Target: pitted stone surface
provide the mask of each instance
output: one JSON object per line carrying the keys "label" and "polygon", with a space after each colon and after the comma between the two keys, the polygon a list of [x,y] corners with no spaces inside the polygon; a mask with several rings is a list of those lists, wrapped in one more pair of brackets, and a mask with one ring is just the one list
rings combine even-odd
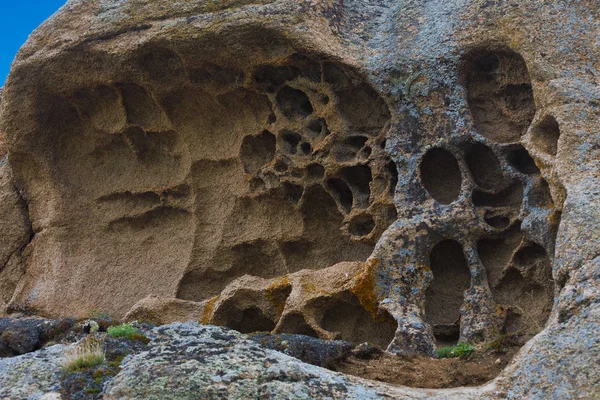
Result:
{"label": "pitted stone surface", "polygon": [[[72,0],[32,35],[16,60],[4,91],[0,129],[4,135],[15,183],[0,193],[20,193],[26,205],[34,240],[10,241],[20,252],[2,271],[10,270],[9,279],[0,276],[9,310],[25,309],[60,315],[103,309],[123,316],[136,302],[150,295],[188,301],[184,314],[207,310],[204,305],[241,297],[244,282],[255,284],[251,297],[261,304],[257,309],[281,316],[281,309],[265,304],[266,283],[308,268],[317,272],[341,261],[364,262],[358,303],[372,315],[390,315],[398,326],[388,351],[431,353],[438,343],[457,341],[480,342],[506,332],[527,338],[538,333],[496,382],[507,382],[506,396],[559,397],[592,392],[592,379],[570,380],[563,393],[550,390],[566,371],[557,365],[573,363],[598,376],[598,364],[577,355],[595,326],[594,295],[599,282],[593,266],[600,252],[599,84],[597,38],[600,10],[597,3],[450,1],[277,1],[169,2]],[[298,304],[308,304],[318,291],[303,290]],[[454,278],[446,285],[445,257]],[[235,320],[243,331],[251,326]]]}

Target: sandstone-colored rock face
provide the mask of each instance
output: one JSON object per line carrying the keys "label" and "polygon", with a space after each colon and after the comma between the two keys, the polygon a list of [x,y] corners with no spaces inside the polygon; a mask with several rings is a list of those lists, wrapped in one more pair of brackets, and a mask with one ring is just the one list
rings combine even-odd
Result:
{"label": "sandstone-colored rock face", "polygon": [[[121,316],[142,299],[129,316],[163,310],[177,320],[182,316],[233,326],[243,331],[266,328],[305,331],[318,336],[360,340],[359,332],[350,328],[365,315],[395,320],[396,331],[388,351],[431,354],[437,344],[455,341],[481,342],[503,333],[537,334],[496,381],[497,397],[567,398],[596,390],[599,309],[597,260],[600,253],[600,95],[598,38],[600,6],[595,3],[452,1],[225,1],[224,2],[72,1],[33,34],[18,56],[3,94],[0,129],[5,135],[16,189],[26,204],[34,236],[12,268],[26,273],[9,284],[9,309],[31,309],[52,315],[81,314],[97,308]],[[316,291],[308,290],[303,280],[314,283]],[[581,371],[575,379],[567,371]]]}

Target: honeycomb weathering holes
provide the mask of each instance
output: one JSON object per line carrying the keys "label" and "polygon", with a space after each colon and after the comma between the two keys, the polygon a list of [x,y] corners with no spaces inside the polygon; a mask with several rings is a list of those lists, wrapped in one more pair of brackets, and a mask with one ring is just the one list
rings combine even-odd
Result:
{"label": "honeycomb weathering holes", "polygon": [[471,145],[466,154],[465,159],[474,180],[479,187],[486,189],[492,189],[503,186],[505,182],[502,171],[500,162],[492,150],[488,147],[480,143]]}
{"label": "honeycomb weathering holes", "polygon": [[442,148],[434,148],[428,150],[421,161],[420,168],[420,172],[421,182],[431,197],[440,203],[445,204],[451,204],[460,194],[462,180],[461,173],[458,162],[452,153]]}
{"label": "honeycomb weathering holes", "polygon": [[533,145],[545,153],[555,156],[558,148],[558,141],[560,134],[560,129],[558,123],[554,117],[550,115],[547,115],[538,123],[532,128],[531,137]]}
{"label": "honeycomb weathering holes", "polygon": [[520,138],[527,130],[535,114],[535,107],[531,83],[525,62],[520,55],[509,50],[476,50],[467,56],[463,68],[463,75],[466,81],[467,98],[475,126],[480,134],[496,142],[503,143],[518,142]]}
{"label": "honeycomb weathering holes", "polygon": [[300,117],[301,118],[307,117],[313,113],[313,107],[307,95],[303,91],[286,86],[277,93],[277,103],[281,111],[287,118],[292,119]]}
{"label": "honeycomb weathering holes", "polygon": [[[196,126],[224,128],[207,137],[210,142],[205,147],[220,140],[239,141],[240,168],[235,156],[221,157],[227,147],[222,145],[203,157],[217,160],[202,168],[204,160],[196,161],[194,184],[202,195],[197,197],[197,228],[209,235],[208,226],[220,226],[221,238],[197,238],[191,263],[179,285],[177,297],[198,301],[217,294],[232,280],[245,274],[269,278],[305,269],[321,269],[343,261],[363,261],[372,253],[375,243],[396,217],[391,203],[397,178],[396,167],[380,145],[384,141],[390,113],[385,102],[351,67],[327,63],[336,73],[335,84],[321,81],[321,62],[295,54],[284,60],[278,58],[273,66],[263,61],[245,74],[254,79],[230,81],[242,86],[218,95],[218,104],[224,115],[217,115],[211,99],[190,96],[168,108],[169,113],[183,116],[174,122],[186,127],[186,140]],[[189,116],[178,109],[191,109],[189,103],[211,106],[205,111],[192,113],[198,120],[190,127]],[[261,269],[244,262],[244,254],[249,254],[270,268]],[[218,87],[213,83],[206,82],[207,74],[200,83],[208,88]],[[202,149],[202,135],[190,138]],[[222,206],[212,206],[210,201],[220,202]],[[203,116],[210,116],[209,123],[202,121]],[[202,247],[206,242],[210,248],[206,252]],[[335,133],[330,132],[329,126],[335,127]],[[223,185],[227,178],[233,183]],[[222,69],[213,65],[211,70]],[[222,192],[231,193],[228,198]]]}

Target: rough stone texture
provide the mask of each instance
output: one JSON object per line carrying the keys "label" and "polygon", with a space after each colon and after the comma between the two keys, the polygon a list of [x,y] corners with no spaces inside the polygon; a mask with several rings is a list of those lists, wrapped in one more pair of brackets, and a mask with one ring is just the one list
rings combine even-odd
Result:
{"label": "rough stone texture", "polygon": [[3,314],[18,284],[25,272],[23,257],[27,252],[25,248],[31,238],[31,230],[26,206],[12,182],[12,171],[6,155],[2,154],[2,138],[0,133],[0,315]]}
{"label": "rough stone texture", "polygon": [[[359,303],[371,314],[392,315],[398,326],[388,351],[432,353],[437,341],[484,341],[502,332],[531,334],[543,328],[497,381],[506,383],[506,396],[542,398],[594,394],[598,366],[588,345],[597,331],[597,258],[600,253],[600,106],[598,41],[600,6],[597,2],[455,0],[447,2],[421,1],[160,1],[72,0],[34,33],[18,55],[4,92],[0,128],[5,135],[15,184],[27,205],[34,238],[9,271],[28,271],[8,295],[11,309],[30,309],[56,315],[108,309],[120,316],[147,295],[196,301],[235,299],[244,292],[241,282],[252,282],[262,314],[281,312],[264,302],[265,284],[274,278],[306,268],[320,270],[341,261],[368,261],[357,271],[370,277]],[[585,371],[586,379],[569,379],[572,370]],[[6,210],[23,210],[8,203]],[[8,245],[21,248],[26,240]],[[0,193],[15,193],[11,186]]]}
{"label": "rough stone texture", "polygon": [[301,362],[296,359],[276,351],[265,349],[255,342],[234,331],[223,328],[188,323],[167,325],[155,329],[156,335],[149,350],[126,358],[122,364],[122,371],[106,386],[105,399],[186,399],[209,398],[239,399],[256,398],[281,399],[379,399],[387,398],[406,399],[456,398],[467,399],[472,398],[472,389],[460,389],[453,394],[433,390],[403,389],[340,374]]}
{"label": "rough stone texture", "polygon": [[[0,359],[0,398],[5,399],[24,399],[29,400],[50,399],[49,394],[57,391],[60,385],[60,365],[65,346],[61,345],[55,345],[35,352],[11,358]],[[48,396],[43,397],[46,393]]]}
{"label": "rough stone texture", "polygon": [[357,343],[370,342],[385,349],[392,339],[396,328],[394,319],[388,314],[377,309],[377,301],[373,292],[373,264],[342,262],[331,267],[316,271],[305,270],[273,279],[267,279],[246,275],[230,283],[220,295],[200,303],[175,299],[151,297],[141,300],[125,316],[126,321],[147,320],[163,323],[178,321],[200,321],[204,323],[226,326],[244,333],[263,332],[302,334],[329,340],[339,339]]}

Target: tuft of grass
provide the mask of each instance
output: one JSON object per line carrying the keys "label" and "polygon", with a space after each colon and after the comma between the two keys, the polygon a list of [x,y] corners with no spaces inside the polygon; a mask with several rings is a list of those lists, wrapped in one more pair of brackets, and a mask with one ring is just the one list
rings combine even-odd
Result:
{"label": "tuft of grass", "polygon": [[464,356],[468,356],[475,350],[475,346],[464,343],[457,343],[456,345],[443,347],[436,350],[436,355],[440,358],[451,358]]}
{"label": "tuft of grass", "polygon": [[107,332],[110,337],[117,338],[124,338],[132,340],[136,340],[142,342],[146,344],[151,340],[149,339],[135,328],[129,324],[125,323],[120,325],[114,326],[108,328]]}
{"label": "tuft of grass", "polygon": [[138,330],[134,327],[129,324],[125,323],[120,325],[109,327],[107,330],[108,335],[114,338],[120,338],[122,337],[129,338],[134,335],[139,334]]}
{"label": "tuft of grass", "polygon": [[92,336],[89,336],[85,338],[75,347],[66,351],[64,357],[62,364],[64,370],[71,372],[96,366],[102,364],[105,360],[105,354],[102,341],[99,340]]}

